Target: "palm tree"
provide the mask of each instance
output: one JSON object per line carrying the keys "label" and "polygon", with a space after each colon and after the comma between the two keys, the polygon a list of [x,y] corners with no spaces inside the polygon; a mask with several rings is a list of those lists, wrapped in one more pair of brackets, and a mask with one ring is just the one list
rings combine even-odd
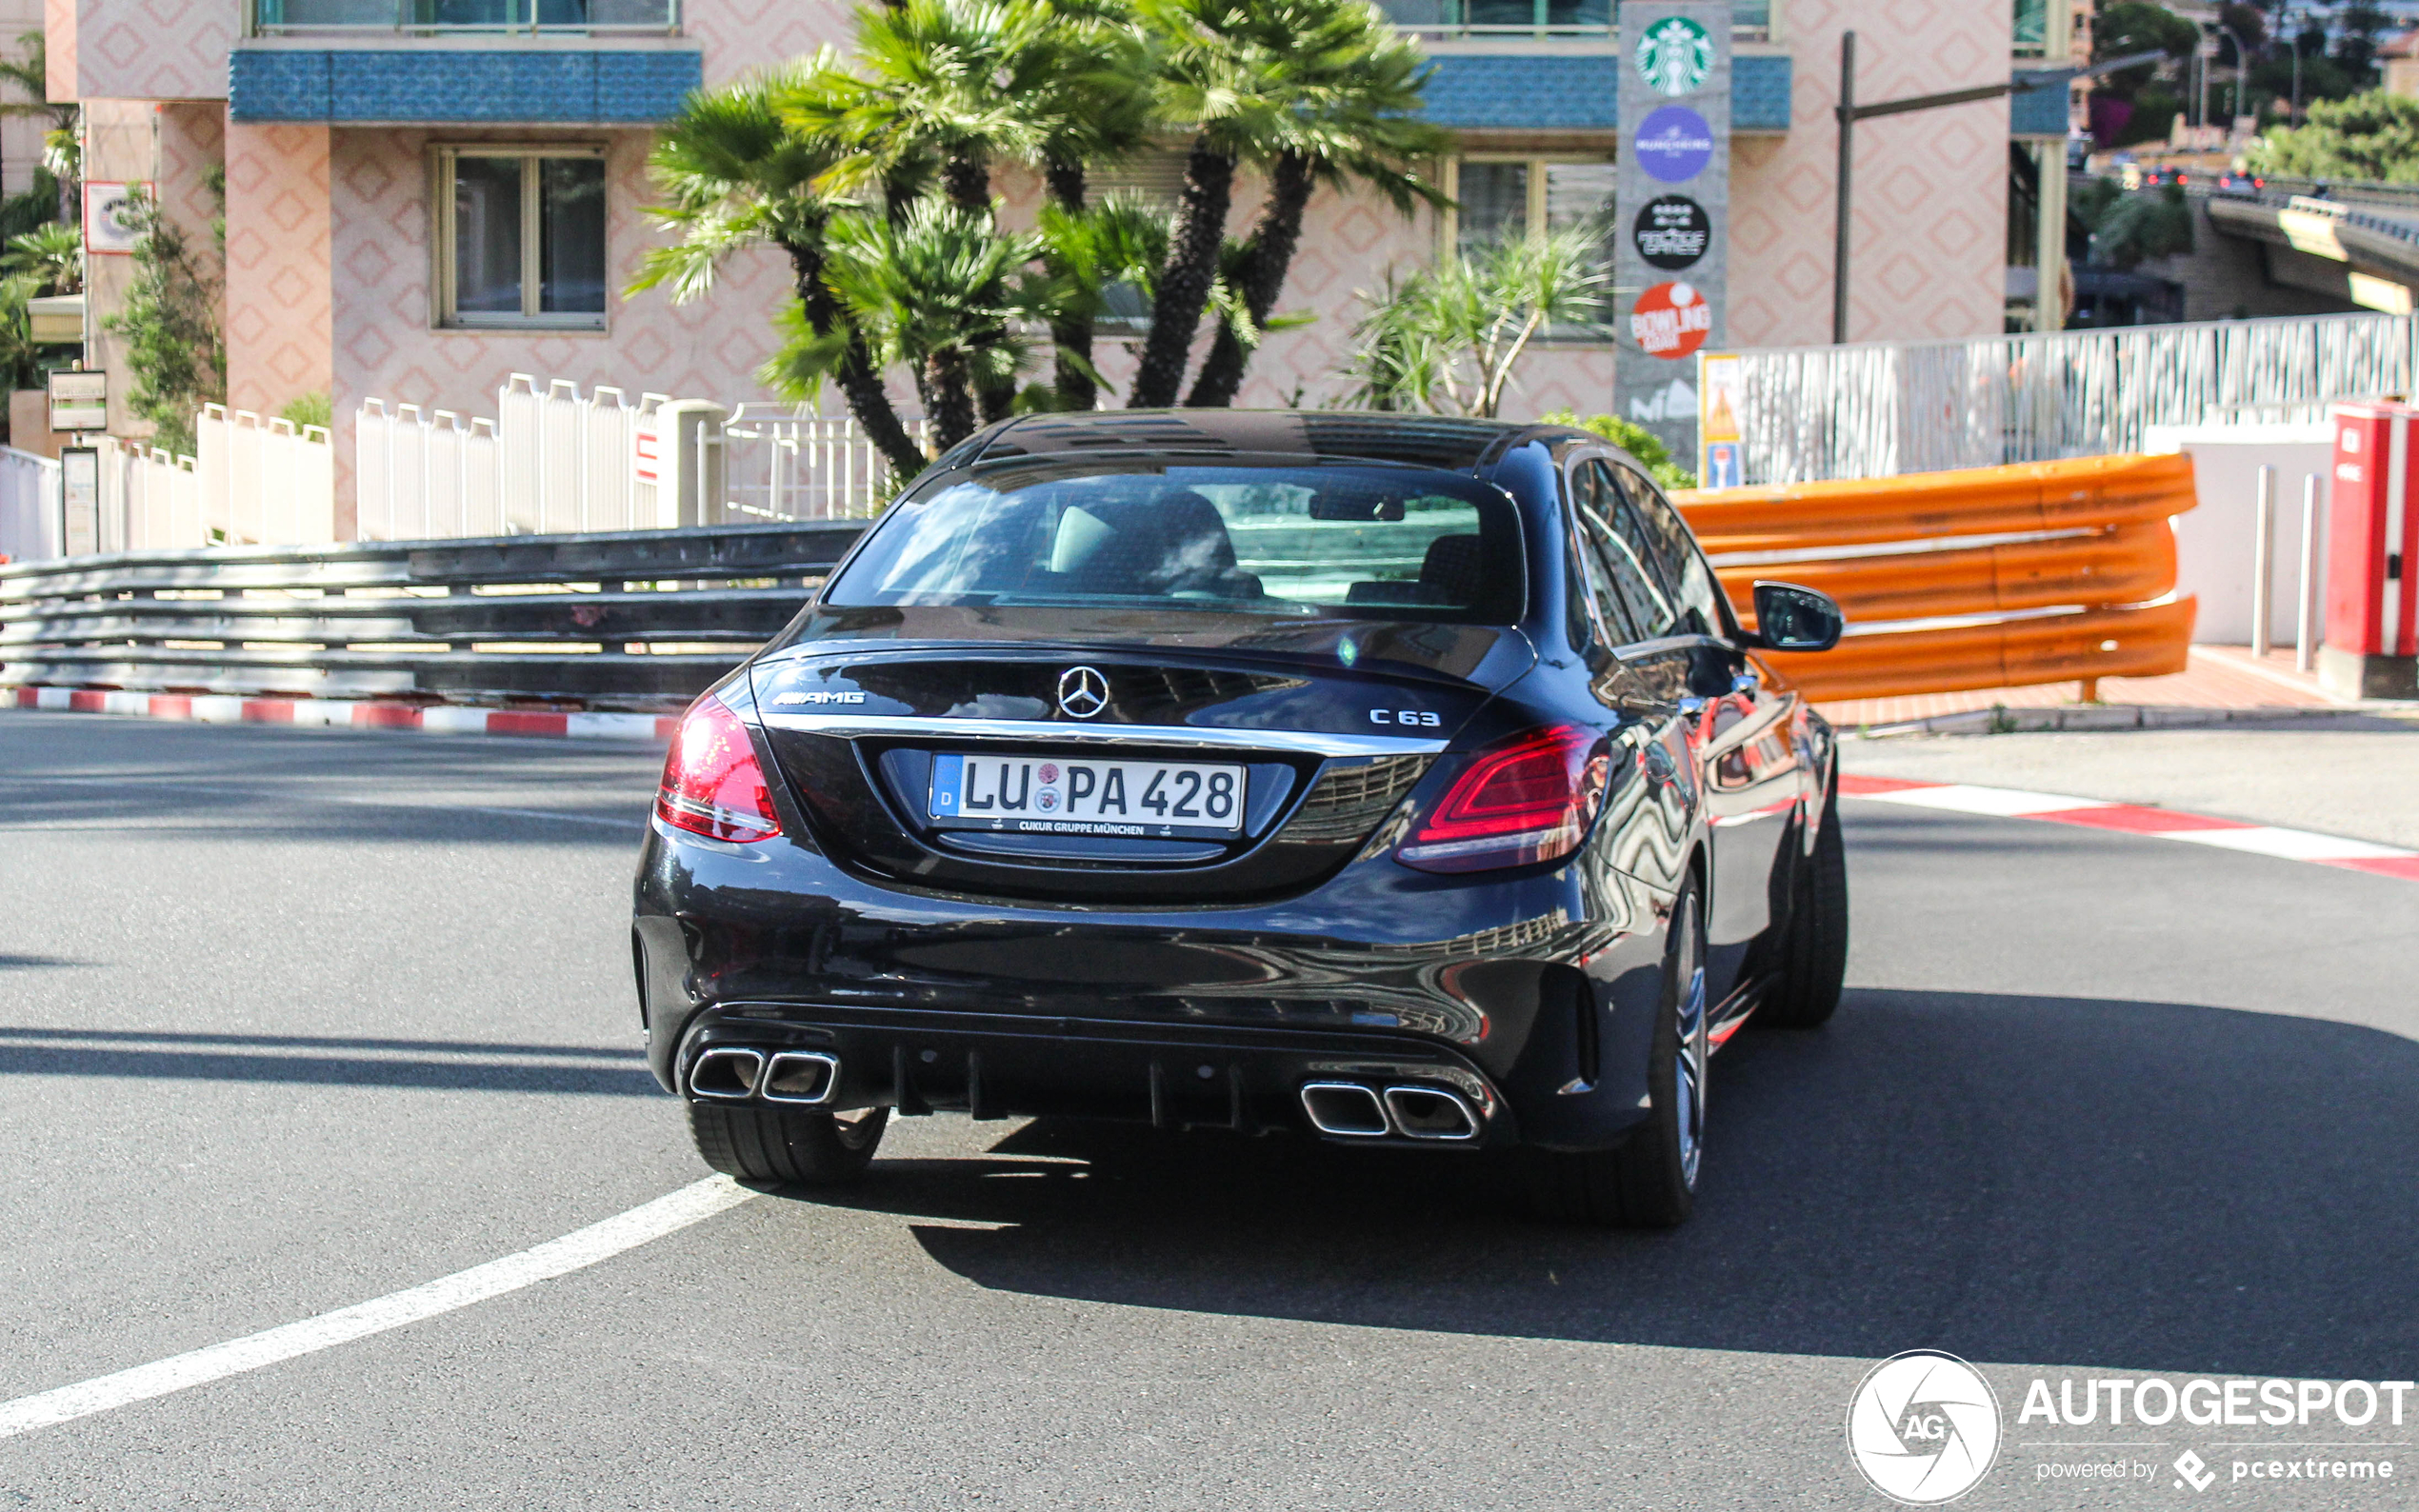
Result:
{"label": "palm tree", "polygon": [[1159,111],[1164,120],[1185,123],[1193,133],[1171,230],[1168,259],[1154,284],[1151,322],[1128,403],[1134,408],[1165,408],[1176,403],[1192,341],[1217,275],[1235,169],[1240,160],[1268,160],[1282,144],[1296,58],[1295,5],[1289,0],[1136,0],[1137,12],[1155,48]]}
{"label": "palm tree", "polygon": [[80,108],[73,102],[50,102],[48,92],[47,39],[44,31],[37,30],[22,33],[19,40],[26,50],[15,58],[0,57],[0,84],[13,85],[26,98],[19,100],[0,100],[0,116],[33,117],[46,120],[44,167],[56,180],[56,220],[73,222],[79,219],[74,210],[80,195],[80,147],[75,129]]}
{"label": "palm tree", "polygon": [[36,294],[73,293],[82,288],[84,261],[81,232],[75,226],[62,222],[50,222],[31,231],[9,238],[9,251],[0,257],[0,273],[35,275],[43,286]]}
{"label": "palm tree", "polygon": [[[1055,34],[1059,57],[1043,89],[1025,103],[1038,133],[1036,161],[1056,209],[1072,216],[1089,212],[1089,168],[1122,162],[1147,144],[1152,121],[1151,51],[1124,0],[1060,0],[1063,24]],[[1080,299],[1050,315],[1054,354],[1053,387],[1057,408],[1087,411],[1098,404],[1098,377],[1092,360],[1096,310]],[[1131,210],[1119,210],[1110,219],[1130,230]]]}
{"label": "palm tree", "polygon": [[1157,273],[1166,261],[1169,233],[1167,215],[1138,197],[1119,193],[1072,210],[1058,201],[1043,205],[1039,216],[1040,256],[1050,296],[1047,310],[1054,349],[1053,387],[1040,402],[1056,409],[1079,410],[1094,408],[1102,382],[1090,357],[1095,321],[1108,311],[1110,286],[1128,284],[1150,299]]}
{"label": "palm tree", "polygon": [[779,104],[785,119],[803,135],[845,141],[851,150],[831,170],[834,184],[856,190],[890,179],[902,169],[937,159],[944,189],[953,204],[971,211],[990,208],[990,167],[994,158],[1028,156],[1037,146],[1037,131],[1019,106],[1019,94],[1043,89],[1052,56],[1049,42],[1054,11],[1047,0],[907,0],[857,13],[855,70],[818,79]]}
{"label": "palm tree", "polygon": [[681,304],[710,291],[720,263],[733,250],[755,245],[779,246],[790,258],[796,305],[791,345],[814,348],[815,361],[802,364],[793,350],[769,364],[767,380],[784,384],[796,371],[828,372],[836,381],[852,414],[900,480],[914,476],[927,460],[890,401],[871,345],[824,276],[833,216],[852,206],[829,194],[822,182],[850,152],[846,142],[792,129],[780,106],[804,97],[841,71],[829,50],[724,88],[691,94],[660,134],[650,167],[669,201],[649,213],[682,239],[648,252],[630,292],[662,285]]}
{"label": "palm tree", "polygon": [[[1150,121],[1146,54],[1121,0],[899,0],[886,9],[858,13],[856,71],[782,107],[791,126],[810,135],[831,135],[850,143],[852,151],[832,171],[833,184],[859,191],[882,183],[896,220],[913,199],[896,192],[902,174],[936,165],[949,200],[969,212],[990,209],[990,170],[997,161],[1021,161],[1042,169],[1053,201],[1072,212],[1085,208],[1087,165],[1113,161],[1141,146]],[[1090,409],[1095,401],[1090,315],[1070,310],[1051,316],[1061,404]],[[982,389],[986,416],[1005,411],[1013,390]]]}
{"label": "palm tree", "polygon": [[1295,0],[1301,56],[1294,78],[1297,92],[1270,168],[1268,196],[1229,281],[1241,300],[1243,319],[1222,324],[1186,402],[1191,408],[1231,405],[1249,364],[1250,333],[1265,328],[1284,286],[1312,190],[1322,184],[1339,188],[1355,181],[1373,187],[1407,217],[1419,201],[1441,207],[1447,198],[1416,170],[1420,163],[1450,149],[1450,133],[1416,118],[1430,70],[1417,45],[1399,34],[1382,12],[1363,0]]}
{"label": "palm tree", "polygon": [[[1013,332],[1014,322],[1031,313],[1034,302],[1019,271],[1041,252],[1040,237],[1001,233],[989,209],[968,209],[950,201],[927,198],[896,223],[886,216],[853,215],[832,222],[824,276],[879,358],[910,368],[932,428],[931,445],[945,451],[978,428],[977,393],[1014,392],[1015,377],[1028,349]],[[783,359],[790,384],[811,379],[827,357],[826,347],[794,342]]]}

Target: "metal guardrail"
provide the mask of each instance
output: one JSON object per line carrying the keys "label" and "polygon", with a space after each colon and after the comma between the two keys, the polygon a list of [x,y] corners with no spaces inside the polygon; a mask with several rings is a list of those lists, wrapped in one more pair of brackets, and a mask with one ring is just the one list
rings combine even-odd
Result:
{"label": "metal guardrail", "polygon": [[2179,455],[2105,457],[1897,477],[1682,493],[1674,500],[1705,547],[1734,607],[1751,623],[1753,581],[1777,577],[1822,588],[1837,598],[1850,622],[1849,635],[1829,653],[1775,655],[1775,663],[1813,698],[1842,699],[1948,691],[2163,674],[2184,670],[2196,605],[2174,595],[2178,558],[2169,520],[2197,505],[2191,459]]}
{"label": "metal guardrail", "polygon": [[174,692],[370,696],[466,703],[576,702],[596,707],[655,709],[685,702],[783,627],[864,527],[853,522],[315,547],[128,552],[0,567],[0,684]]}

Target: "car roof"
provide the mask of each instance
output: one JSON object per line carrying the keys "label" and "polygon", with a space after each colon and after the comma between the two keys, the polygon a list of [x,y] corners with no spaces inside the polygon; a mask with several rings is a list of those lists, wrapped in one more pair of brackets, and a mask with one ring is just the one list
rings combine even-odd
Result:
{"label": "car roof", "polygon": [[1195,455],[1292,455],[1320,460],[1366,460],[1471,471],[1503,445],[1539,428],[1531,425],[1464,417],[1341,410],[1251,410],[1203,408],[1177,410],[1110,410],[1033,414],[1013,418],[971,439],[951,460],[961,465],[1013,457],[1122,451]]}

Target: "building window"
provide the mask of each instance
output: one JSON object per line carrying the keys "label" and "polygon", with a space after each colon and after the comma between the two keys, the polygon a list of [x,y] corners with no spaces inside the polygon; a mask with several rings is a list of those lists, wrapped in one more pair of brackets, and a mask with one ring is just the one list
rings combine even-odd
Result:
{"label": "building window", "polygon": [[[1435,39],[1603,34],[1613,30],[1613,0],[1379,0],[1380,7],[1398,27]],[[1766,40],[1771,35],[1773,0],[1733,0],[1733,32],[1742,39]]]}
{"label": "building window", "polygon": [[434,183],[437,325],[460,328],[539,328],[603,330],[606,325],[607,263],[604,157],[602,148],[484,146],[439,148],[434,158]]}
{"label": "building window", "polygon": [[2049,39],[2050,0],[2015,0],[2013,8],[2012,50],[2017,57],[2039,58],[2048,54]]}
{"label": "building window", "polygon": [[1466,254],[1483,244],[1514,237],[1548,234],[1583,227],[1591,230],[1602,240],[1604,266],[1609,270],[1613,254],[1615,164],[1602,160],[1557,161],[1541,159],[1465,157],[1457,161],[1450,192],[1461,208],[1451,215],[1453,246]]}
{"label": "building window", "polygon": [[678,30],[678,0],[250,0],[254,33],[264,35],[372,29],[409,32],[603,33],[611,32],[664,33]]}

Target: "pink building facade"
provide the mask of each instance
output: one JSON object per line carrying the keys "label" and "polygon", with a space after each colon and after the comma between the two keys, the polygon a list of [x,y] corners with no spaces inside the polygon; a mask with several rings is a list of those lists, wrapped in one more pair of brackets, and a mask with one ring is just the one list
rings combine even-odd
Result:
{"label": "pink building facade", "polygon": [[[655,233],[645,160],[653,126],[688,90],[845,39],[849,8],[835,0],[46,0],[53,96],[84,102],[90,178],[154,184],[199,255],[213,260],[212,217],[225,215],[224,315],[231,405],[270,415],[310,394],[331,401],[341,475],[351,455],[350,417],[368,397],[487,415],[510,373],[731,403],[766,398],[751,375],[772,346],[772,314],[789,293],[786,263],[772,252],[737,257],[711,299],[677,308],[659,292],[622,295]],[[1462,156],[1439,167],[1464,209],[1405,219],[1372,198],[1321,193],[1280,308],[1314,313],[1311,325],[1273,336],[1257,356],[1245,404],[1318,403],[1339,395],[1360,291],[1431,259],[1451,237],[1549,222],[1609,195],[1614,139],[1601,106],[1553,87],[1550,71],[1616,62],[1605,0],[1404,0],[1385,8],[1427,40],[1440,66],[1430,109],[1461,135]],[[1731,346],[1817,343],[1830,338],[1835,81],[1840,31],[1858,29],[1867,100],[2007,81],[2011,70],[2011,0],[1738,0],[1730,261]],[[2001,330],[2009,246],[2009,105],[2001,99],[1868,124],[1859,134],[1850,338],[1977,337]],[[1525,368],[1511,412],[1619,410],[1609,345],[1556,340]],[[95,331],[126,287],[126,258],[94,257]],[[1170,184],[1172,153],[1122,175],[1146,188]],[[88,361],[115,369],[123,357],[101,333]],[[1032,187],[1001,174],[1011,218]],[[1238,230],[1257,206],[1248,185],[1235,196]]]}

